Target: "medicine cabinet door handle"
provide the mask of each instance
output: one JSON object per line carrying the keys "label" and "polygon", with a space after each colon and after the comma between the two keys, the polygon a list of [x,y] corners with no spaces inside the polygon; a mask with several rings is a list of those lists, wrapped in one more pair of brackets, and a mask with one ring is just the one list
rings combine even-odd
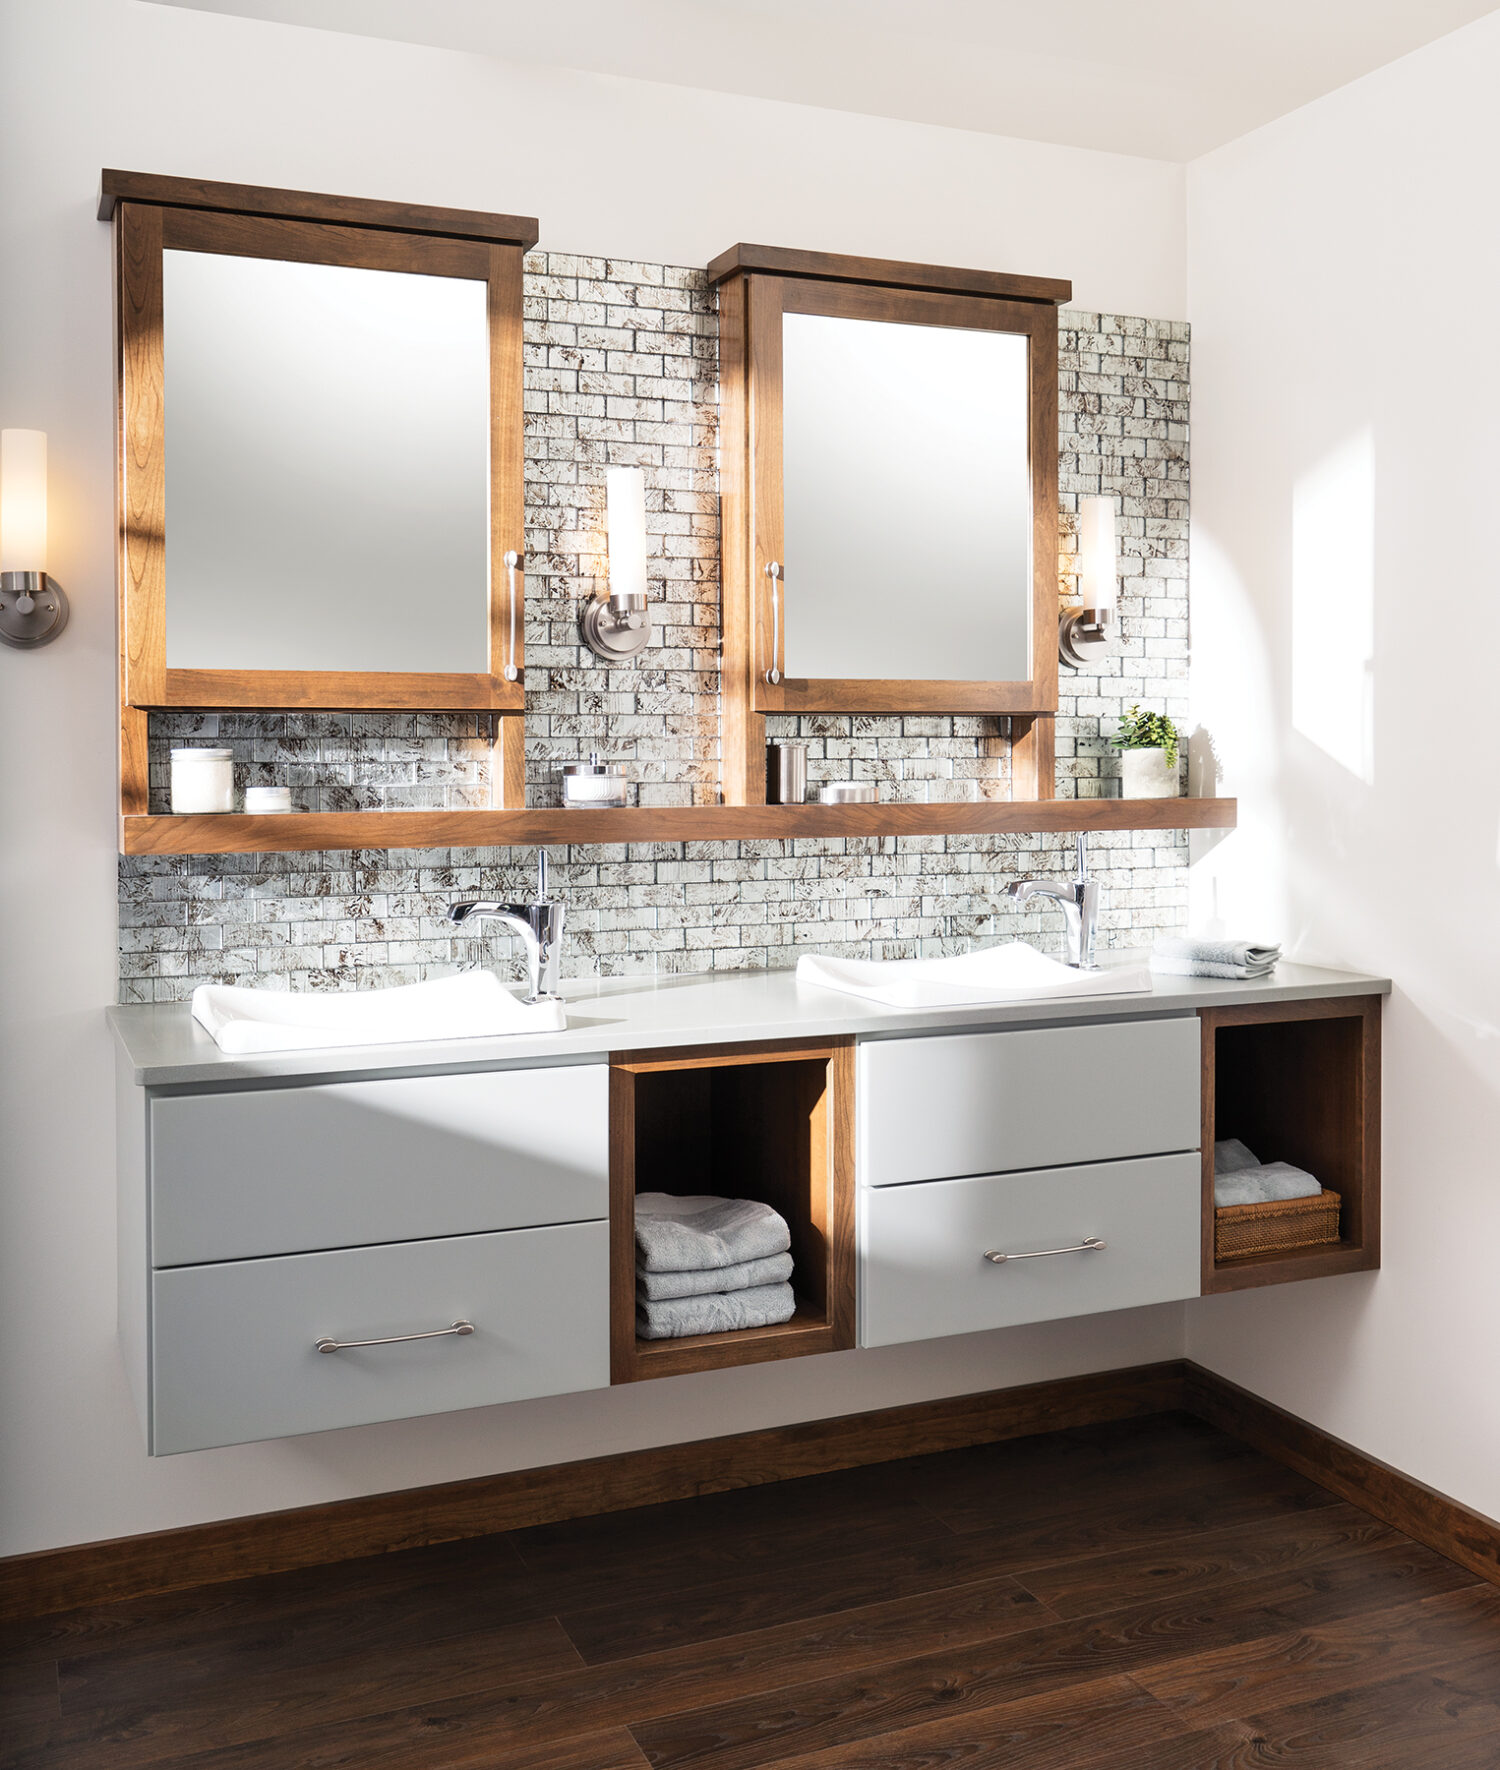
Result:
{"label": "medicine cabinet door handle", "polygon": [[765,674],[766,681],[773,686],[778,685],[782,678],[779,662],[781,647],[780,629],[781,613],[781,600],[784,578],[781,562],[773,561],[766,564],[765,571],[772,581],[771,594],[773,622],[773,632],[770,665]]}
{"label": "medicine cabinet door handle", "polygon": [[516,682],[519,673],[515,662],[517,617],[516,598],[516,575],[521,555],[513,549],[503,555],[508,577],[509,628],[507,659],[503,674],[506,681]]}
{"label": "medicine cabinet door handle", "polygon": [[393,1336],[358,1340],[342,1341],[327,1337],[319,1338],[315,1343],[315,1350],[320,1353],[332,1353],[348,1349],[378,1346],[443,1337],[472,1335],[475,1331],[474,1324],[467,1320],[457,1320],[447,1328]]}
{"label": "medicine cabinet door handle", "polygon": [[1085,1253],[1105,1250],[1108,1244],[1098,1237],[1085,1237],[1081,1243],[1067,1247],[1018,1253],[1010,1253],[994,1250],[986,1250],[983,1257],[987,1261],[998,1265],[1011,1261],[1051,1257],[1059,1255]]}

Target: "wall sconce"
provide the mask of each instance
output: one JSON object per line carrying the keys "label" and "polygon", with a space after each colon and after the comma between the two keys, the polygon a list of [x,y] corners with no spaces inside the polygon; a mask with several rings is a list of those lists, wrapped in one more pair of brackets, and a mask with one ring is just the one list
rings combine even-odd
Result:
{"label": "wall sconce", "polygon": [[1108,497],[1080,498],[1078,541],[1079,566],[1076,591],[1080,602],[1061,611],[1059,626],[1059,652],[1061,661],[1076,668],[1096,661],[1106,655],[1111,643],[1111,630],[1118,597],[1118,571],[1114,500]]}
{"label": "wall sconce", "polygon": [[0,641],[17,648],[35,647],[56,638],[66,625],[70,608],[62,591],[46,572],[47,510],[47,445],[45,432],[22,429],[0,430]]}
{"label": "wall sconce", "polygon": [[647,609],[646,570],[645,491],[643,471],[633,468],[609,468],[606,472],[607,520],[610,594],[606,602],[591,597],[580,614],[580,629],[585,643],[599,656],[619,660],[641,652],[652,638],[652,623]]}

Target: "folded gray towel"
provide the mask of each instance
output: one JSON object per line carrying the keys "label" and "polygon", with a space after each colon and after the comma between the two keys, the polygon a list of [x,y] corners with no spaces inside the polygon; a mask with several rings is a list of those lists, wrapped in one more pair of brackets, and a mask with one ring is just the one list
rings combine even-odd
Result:
{"label": "folded gray towel", "polygon": [[1303,1171],[1283,1161],[1216,1175],[1214,1188],[1215,1208],[1221,1208],[1318,1196],[1323,1190],[1320,1181]]}
{"label": "folded gray towel", "polygon": [[1150,960],[1150,970],[1159,974],[1215,977],[1244,980],[1266,976],[1276,967],[1281,955],[1280,945],[1243,941],[1161,936],[1155,941]]}
{"label": "folded gray towel", "polygon": [[636,1299],[636,1332],[640,1338],[663,1339],[777,1325],[790,1320],[795,1311],[795,1299],[790,1283],[780,1283],[729,1293],[707,1294],[652,1301]]}
{"label": "folded gray towel", "polygon": [[1260,1166],[1259,1158],[1254,1155],[1243,1142],[1237,1139],[1216,1142],[1214,1146],[1214,1171],[1216,1177],[1246,1169]]}
{"label": "folded gray towel", "polygon": [[637,1296],[644,1299],[663,1300],[717,1293],[731,1293],[790,1280],[793,1268],[791,1253],[783,1253],[726,1267],[697,1271],[651,1272],[637,1266]]}
{"label": "folded gray towel", "polygon": [[751,1200],[728,1200],[714,1196],[675,1196],[662,1193],[639,1193],[635,1199],[637,1271],[662,1272],[700,1272],[720,1269],[783,1253],[791,1247],[787,1222],[770,1206]]}

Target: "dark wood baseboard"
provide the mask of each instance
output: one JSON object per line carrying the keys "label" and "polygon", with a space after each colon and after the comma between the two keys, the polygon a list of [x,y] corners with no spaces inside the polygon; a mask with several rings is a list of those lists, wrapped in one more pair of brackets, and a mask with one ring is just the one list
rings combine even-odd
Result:
{"label": "dark wood baseboard", "polygon": [[1183,1406],[1184,1366],[1176,1361],[834,1418],[439,1485],[63,1548],[0,1560],[0,1621],[337,1561],[951,1449],[1166,1411]]}
{"label": "dark wood baseboard", "polygon": [[1487,1580],[1500,1586],[1500,1524],[1211,1372],[1188,1362],[1184,1370],[1185,1408],[1202,1419],[1303,1474],[1339,1496]]}
{"label": "dark wood baseboard", "polygon": [[0,1621],[359,1557],[996,1441],[1181,1409],[1244,1441],[1480,1576],[1500,1586],[1500,1524],[1194,1364],[1173,1361],[438,1485],[0,1559]]}

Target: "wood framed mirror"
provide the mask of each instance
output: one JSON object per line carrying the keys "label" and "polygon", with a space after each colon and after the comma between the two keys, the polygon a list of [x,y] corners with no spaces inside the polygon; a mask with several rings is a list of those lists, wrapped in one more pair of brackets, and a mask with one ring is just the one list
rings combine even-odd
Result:
{"label": "wood framed mirror", "polygon": [[730,803],[758,803],[764,796],[764,717],[770,713],[1008,714],[1034,751],[1033,725],[1057,711],[1057,305],[1072,295],[1067,282],[738,244],[709,265],[720,309],[724,582],[725,796]]}
{"label": "wood framed mirror", "polygon": [[524,706],[524,515],[522,381],[522,264],[538,233],[533,219],[104,171],[99,215],[115,223],[120,443],[119,573],[123,811],[146,810],[145,715],[153,709],[521,711]]}

